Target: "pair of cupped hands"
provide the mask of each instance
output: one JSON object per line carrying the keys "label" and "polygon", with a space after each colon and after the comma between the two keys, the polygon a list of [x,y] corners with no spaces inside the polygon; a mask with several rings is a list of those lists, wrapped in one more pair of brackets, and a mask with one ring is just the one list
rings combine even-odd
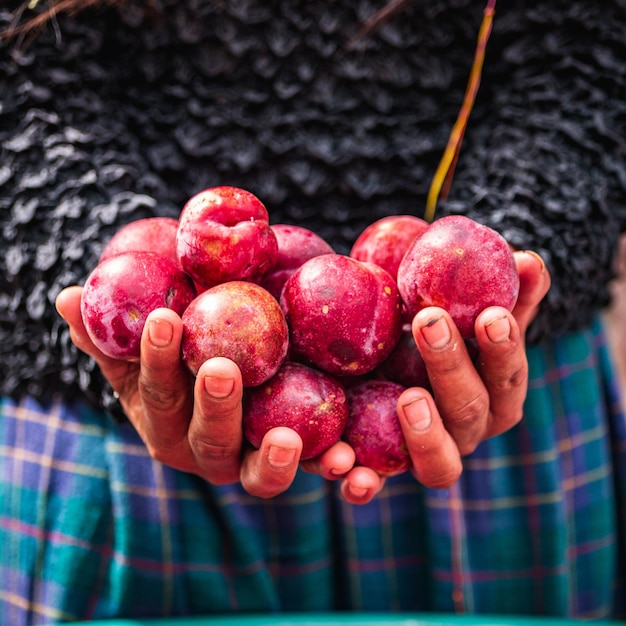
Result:
{"label": "pair of cupped hands", "polygon": [[[299,467],[330,480],[339,480],[342,496],[354,505],[372,501],[386,480],[370,468],[355,465],[354,450],[341,440],[315,459],[300,461],[302,442],[297,432],[283,426],[267,432],[259,449],[251,449],[242,434],[242,378],[236,363],[220,356],[205,361],[194,378],[181,360],[182,321],[174,311],[162,307],[150,313],[143,331],[140,362],[120,361],[104,355],[91,343],[80,314],[81,286],[65,288],[57,297],[56,308],[69,326],[74,345],[93,358],[118,395],[121,406],[153,458],[173,468],[198,475],[214,485],[240,482],[247,493],[267,499],[288,489]],[[435,307],[424,308],[413,318],[412,331],[428,371],[433,393],[419,387],[405,389],[398,402],[398,415],[413,464],[411,471],[418,481],[429,488],[447,488],[456,482],[462,472],[462,457],[472,452],[481,441],[509,430],[521,420],[529,379],[524,336],[549,288],[551,277],[540,257],[531,251],[516,251],[515,257],[520,278],[520,295],[512,312],[498,306],[485,309],[478,317],[474,328],[480,356],[472,361],[456,327],[445,310]]]}

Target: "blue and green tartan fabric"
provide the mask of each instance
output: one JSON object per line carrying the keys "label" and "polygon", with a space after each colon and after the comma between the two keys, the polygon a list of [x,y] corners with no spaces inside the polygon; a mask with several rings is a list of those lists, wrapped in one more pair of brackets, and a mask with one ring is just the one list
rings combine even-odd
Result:
{"label": "blue and green tartan fabric", "polygon": [[410,610],[599,618],[624,616],[626,425],[600,324],[596,328],[562,337],[550,345],[529,350],[530,384],[524,421],[508,433],[484,442],[465,462],[463,477],[453,489],[438,491],[421,488],[408,474],[390,480],[374,502],[357,508],[337,496],[337,485],[302,472],[288,492],[268,502],[251,497],[236,486],[215,487],[153,461],[131,427],[114,424],[109,418],[82,405],[41,407],[30,399],[18,404],[4,399],[0,421],[0,625],[15,626],[112,617],[163,616],[260,611]]}

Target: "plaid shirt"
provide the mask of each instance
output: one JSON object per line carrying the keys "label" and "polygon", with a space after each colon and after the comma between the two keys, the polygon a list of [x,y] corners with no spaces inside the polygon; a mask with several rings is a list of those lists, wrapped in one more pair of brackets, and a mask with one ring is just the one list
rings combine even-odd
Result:
{"label": "plaid shirt", "polygon": [[112,617],[156,616],[281,611],[426,611],[592,617],[624,616],[623,568],[625,561],[626,427],[600,326],[588,331],[569,335],[529,351],[530,382],[525,419],[511,431],[485,442],[467,459],[461,480],[450,490],[423,489],[407,474],[390,480],[375,501],[363,507],[348,505],[337,494],[337,485],[301,471],[289,492],[267,501],[248,496],[237,486],[216,487],[153,461],[131,427],[118,425],[85,405],[42,407],[29,398],[18,404],[4,399],[0,416],[0,625],[15,626]]}

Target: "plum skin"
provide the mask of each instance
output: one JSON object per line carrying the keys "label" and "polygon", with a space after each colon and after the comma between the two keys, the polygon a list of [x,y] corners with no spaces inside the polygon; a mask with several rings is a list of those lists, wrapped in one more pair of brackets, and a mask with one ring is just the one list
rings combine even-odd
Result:
{"label": "plum skin", "polygon": [[190,198],[181,210],[176,239],[177,256],[183,268],[200,288],[208,288],[223,282],[242,280],[257,282],[273,267],[277,253],[277,240],[269,224],[268,210],[254,194],[236,187],[220,186],[206,189]]}
{"label": "plum skin", "polygon": [[184,362],[195,376],[203,362],[212,357],[220,356],[229,358],[240,367],[244,388],[259,385],[274,375],[287,356],[288,344],[288,328],[283,312],[275,298],[266,290],[256,284],[244,281],[230,281],[215,286],[199,294],[188,306],[182,315],[183,329],[182,357]]}
{"label": "plum skin", "polygon": [[335,253],[330,244],[314,232],[304,227],[287,224],[275,224],[271,226],[277,241],[277,255],[273,267],[263,278],[259,283],[279,300],[284,285],[289,277],[305,262],[311,258],[324,254]]}
{"label": "plum skin", "polygon": [[376,371],[385,379],[407,387],[420,387],[431,390],[426,366],[415,341],[410,324],[404,324],[401,335],[390,355],[379,365]]}
{"label": "plum skin", "polygon": [[412,317],[420,310],[428,306],[436,306],[445,309],[450,315],[464,339],[474,338],[474,322],[481,311],[490,306],[501,306],[512,311],[518,297],[520,282],[513,253],[508,243],[498,232],[465,216],[452,215],[437,219],[414,241],[405,254],[398,269],[397,284],[408,314]]}
{"label": "plum skin", "polygon": [[146,251],[155,252],[169,258],[179,265],[176,249],[176,238],[178,227],[178,219],[157,216],[144,218],[133,221],[123,226],[115,233],[102,250],[100,257],[100,262],[116,254],[129,251]]}
{"label": "plum skin", "polygon": [[428,227],[429,223],[422,219],[412,215],[392,215],[378,219],[364,229],[355,241],[350,251],[349,256],[357,260],[374,263],[387,271],[396,280],[399,265],[405,253],[416,237]]}
{"label": "plum skin", "polygon": [[315,257],[305,262],[285,283],[280,301],[290,329],[290,347],[295,359],[309,363],[331,374],[357,376],[371,371],[388,356],[399,338],[402,328],[402,303],[395,281],[385,270],[373,264],[361,262],[341,254],[328,254]]}
{"label": "plum skin", "polygon": [[114,255],[97,264],[85,282],[80,301],[81,315],[88,334],[95,345],[107,356],[125,360],[138,360],[140,355],[140,341],[146,319],[150,312],[161,307],[168,307],[180,315],[197,294],[192,282],[174,261],[157,253],[142,251],[130,251]]}
{"label": "plum skin", "polygon": [[389,381],[368,380],[346,389],[349,408],[349,418],[342,437],[355,451],[357,465],[369,467],[383,476],[391,476],[400,474],[406,471],[413,465],[397,414],[397,402],[400,395],[405,389],[402,385]]}
{"label": "plum skin", "polygon": [[275,427],[282,426],[288,427],[296,431],[302,439],[303,445],[301,461],[316,457],[340,439],[348,419],[348,405],[345,391],[342,385],[330,375],[302,364],[286,361],[275,375],[261,386],[246,390],[243,405],[243,423],[244,435],[250,444],[258,448],[266,432]]}

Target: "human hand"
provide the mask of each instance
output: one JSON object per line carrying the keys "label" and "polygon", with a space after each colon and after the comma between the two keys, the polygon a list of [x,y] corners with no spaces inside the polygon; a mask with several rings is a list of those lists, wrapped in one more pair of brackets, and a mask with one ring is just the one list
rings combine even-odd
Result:
{"label": "human hand", "polygon": [[[465,344],[450,317],[442,308],[430,307],[418,312],[412,323],[413,334],[428,371],[433,393],[421,388],[406,389],[398,400],[398,414],[413,463],[412,471],[418,481],[428,487],[447,488],[457,481],[462,471],[462,457],[472,452],[480,442],[508,430],[521,420],[527,391],[528,373],[524,336],[550,286],[550,275],[542,260],[534,252],[518,251],[515,256],[521,284],[518,301],[512,313],[501,307],[491,307],[483,311],[477,319],[475,327],[479,356],[474,364]],[[353,467],[342,479],[341,491],[346,499],[354,503],[367,503],[378,493],[386,480],[367,467]],[[303,467],[331,478],[324,466],[319,459],[304,462]]]}
{"label": "human hand", "polygon": [[[245,446],[241,424],[243,390],[240,371],[232,361],[222,358],[210,359],[202,365],[195,380],[179,358],[183,327],[179,316],[167,308],[151,312],[145,325],[139,363],[116,360],[101,353],[90,340],[80,316],[80,287],[69,287],[59,294],[56,308],[69,325],[72,339],[79,349],[92,356],[118,395],[123,409],[154,458],[177,469],[199,475],[215,485],[239,481],[250,494],[268,498],[287,490],[298,468],[302,442],[297,433],[287,428],[276,428],[267,433],[258,451]],[[447,487],[458,479],[462,468],[461,457],[473,450],[480,441],[510,428],[519,421],[526,392],[527,370],[523,336],[550,284],[550,276],[539,258],[534,253],[515,253],[521,280],[520,296],[513,313],[496,307],[485,310],[477,322],[477,340],[482,355],[476,367],[445,310],[430,308],[420,312],[413,322],[414,336],[430,373],[434,395],[441,399],[437,404],[427,390],[416,388],[405,391],[398,402],[398,412],[414,464],[413,472],[419,481],[430,487]],[[368,502],[379,492],[386,480],[367,467],[354,467],[355,453],[346,442],[339,442],[317,458],[300,463],[304,469],[341,482],[341,492],[347,501],[357,504]],[[411,418],[430,415],[430,423],[426,428],[411,426]],[[507,322],[511,333],[498,342],[488,338],[506,329]]]}
{"label": "human hand", "polygon": [[[296,473],[302,448],[302,441],[296,432],[287,428],[276,428],[268,432],[257,451],[244,444],[241,418],[243,389],[240,370],[233,361],[223,358],[210,359],[201,366],[195,380],[181,359],[182,321],[176,313],[166,308],[157,309],[148,316],[141,341],[140,362],[130,362],[110,358],[97,349],[87,334],[80,312],[81,287],[74,286],[61,291],[56,302],[57,310],[69,325],[72,340],[78,348],[93,358],[117,394],[123,410],[145,444],[151,456],[169,466],[198,475],[213,484],[225,484],[239,481],[250,494],[265,498],[275,496],[289,487]],[[330,474],[332,466],[338,474],[345,475],[354,463],[354,454],[347,444],[339,443],[327,453],[323,465]]]}

